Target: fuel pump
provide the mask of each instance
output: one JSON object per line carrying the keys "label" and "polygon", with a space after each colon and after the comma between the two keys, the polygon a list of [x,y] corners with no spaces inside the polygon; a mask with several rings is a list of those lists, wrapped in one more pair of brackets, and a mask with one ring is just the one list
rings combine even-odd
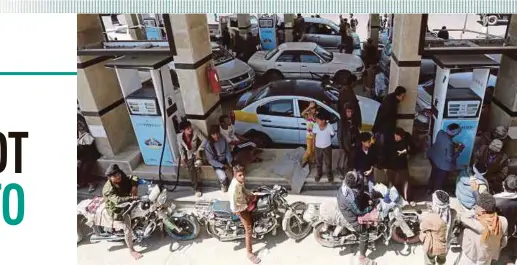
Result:
{"label": "fuel pump", "polygon": [[[432,112],[433,114],[431,122],[432,142],[434,143],[437,133],[441,130],[446,130],[447,126],[454,123],[459,125],[462,129],[460,134],[453,139],[456,145],[460,145],[463,149],[460,154],[457,160],[458,169],[462,169],[469,166],[472,153],[484,97],[490,73],[490,71],[487,67],[497,64],[496,62],[483,55],[484,58],[470,58],[476,61],[478,68],[472,70],[472,78],[468,87],[463,88],[459,87],[450,87],[449,80],[451,70],[448,66],[458,69],[460,62],[450,62],[459,59],[457,55],[456,58],[436,57],[434,59],[437,64],[437,70],[434,85],[434,89],[432,105]],[[463,56],[461,60],[462,68],[472,68],[469,64],[469,56]],[[479,62],[486,60],[485,67]],[[445,63],[441,59],[450,61]]]}
{"label": "fuel pump", "polygon": [[259,34],[260,42],[262,50],[272,50],[276,48],[277,46],[276,25],[277,23],[275,16],[262,15],[264,16],[260,17],[258,21],[259,25]]}
{"label": "fuel pump", "polygon": [[149,17],[144,19],[144,23],[147,40],[163,40],[163,37],[161,28],[159,27],[158,18],[153,17]]}
{"label": "fuel pump", "polygon": [[178,166],[179,158],[179,151],[175,136],[179,130],[178,125],[184,115],[184,110],[180,110],[182,99],[178,98],[179,88],[173,85],[173,77],[168,63],[172,61],[172,57],[156,56],[143,56],[139,57],[123,56],[109,62],[105,65],[115,69],[127,106],[140,150],[145,164],[149,166],[159,166],[159,172],[161,176],[161,166],[167,167]]}

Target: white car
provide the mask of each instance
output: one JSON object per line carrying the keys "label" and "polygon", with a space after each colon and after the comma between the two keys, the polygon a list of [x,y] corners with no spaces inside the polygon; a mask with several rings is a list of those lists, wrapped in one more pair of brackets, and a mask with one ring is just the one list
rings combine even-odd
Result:
{"label": "white car", "polygon": [[[422,84],[418,84],[416,107],[416,112],[423,115],[418,115],[418,119],[422,122],[427,123],[429,114],[432,107],[432,101],[434,90],[434,78]],[[469,88],[473,77],[473,72],[462,72],[460,73],[456,73],[450,74],[449,78],[448,89]],[[497,79],[497,76],[491,74],[487,83],[487,87],[491,86],[495,87]],[[426,117],[425,112],[428,112],[427,116]]]}
{"label": "white car", "polygon": [[127,25],[122,25],[118,26],[115,26],[115,27],[111,29],[107,29],[106,32],[107,36],[110,41],[116,41],[129,40],[133,40],[133,39],[130,33]]}
{"label": "white car", "polygon": [[[248,92],[242,95],[237,103],[232,115],[234,123],[235,132],[251,139],[258,143],[267,145],[273,143],[305,145],[306,133],[306,121],[301,116],[301,112],[314,100],[319,107],[319,111],[326,114],[333,129],[337,131],[337,126],[340,116],[336,110],[338,98],[336,89],[323,89],[320,81],[311,80],[282,80],[273,82],[253,92]],[[358,96],[363,121],[362,130],[368,131],[372,128],[380,103],[364,97]],[[333,145],[338,146],[338,139],[334,136]]]}
{"label": "white car", "polygon": [[328,75],[333,77],[347,70],[353,73],[360,80],[364,69],[364,65],[360,57],[356,55],[330,52],[315,43],[305,42],[291,42],[282,44],[272,51],[258,51],[249,59],[248,64],[255,70],[258,75],[264,75],[270,81],[285,79],[319,79],[318,76]]}
{"label": "white car", "polygon": [[255,81],[255,72],[251,67],[242,61],[234,57],[228,50],[216,43],[211,43],[212,47],[213,58],[214,64],[220,80],[221,88],[220,96],[225,96],[241,92],[252,87]]}

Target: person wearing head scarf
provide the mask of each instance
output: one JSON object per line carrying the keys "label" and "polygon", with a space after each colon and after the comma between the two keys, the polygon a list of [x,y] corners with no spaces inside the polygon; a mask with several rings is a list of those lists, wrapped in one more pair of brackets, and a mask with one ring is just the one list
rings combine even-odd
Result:
{"label": "person wearing head scarf", "polygon": [[483,146],[487,146],[495,139],[501,140],[503,142],[503,146],[508,140],[508,130],[507,126],[499,125],[491,132],[486,132],[480,135],[481,136],[476,136],[475,142],[473,151],[474,150],[478,150]]}
{"label": "person wearing head scarf", "polygon": [[442,190],[449,172],[453,171],[457,169],[457,159],[465,147],[460,144],[456,144],[453,140],[453,138],[460,134],[462,129],[456,122],[448,125],[445,130],[440,130],[437,134],[435,142],[427,152],[427,155],[432,165],[432,170],[427,186],[429,194],[437,190]]}
{"label": "person wearing head scarf", "polygon": [[89,185],[88,191],[91,193],[96,189],[95,178],[92,173],[94,168],[95,168],[97,159],[101,157],[95,144],[95,138],[91,135],[89,131],[86,123],[84,119],[79,119],[79,115],[78,113],[77,128],[77,159],[78,163],[77,170],[77,183],[79,189],[85,185]]}
{"label": "person wearing head scarf", "polygon": [[487,179],[484,177],[486,173],[486,167],[481,163],[476,163],[471,170],[466,169],[461,172],[457,179],[456,183],[456,187],[455,194],[462,207],[467,210],[471,210],[474,206],[476,202],[476,198],[483,192],[489,192],[489,185]]}
{"label": "person wearing head scarf", "polygon": [[424,265],[445,264],[449,241],[449,237],[453,221],[455,217],[455,211],[450,209],[450,200],[449,196],[445,191],[437,190],[432,195],[432,203],[430,212],[423,214],[421,223],[420,224],[420,228],[421,234],[418,236],[423,243],[424,257]]}
{"label": "person wearing head scarf", "polygon": [[508,235],[510,235],[507,247],[510,254],[506,264],[517,264],[517,176],[512,174],[507,176],[503,183],[503,192],[494,195],[496,202],[496,206],[499,214],[506,217],[508,222]]}
{"label": "person wearing head scarf", "polygon": [[486,193],[482,193],[477,199],[474,210],[468,211],[460,215],[459,220],[464,227],[461,245],[461,252],[454,265],[489,265],[494,261],[499,260],[501,251],[507,244],[507,239],[508,223],[506,218],[497,214],[496,200],[493,195]]}
{"label": "person wearing head scarf", "polygon": [[503,141],[497,139],[493,139],[489,145],[482,146],[474,155],[474,161],[482,163],[486,165],[487,169],[486,179],[490,185],[492,193],[499,193],[503,191],[502,182],[508,174],[509,161],[509,157],[506,153],[502,152],[504,146]]}

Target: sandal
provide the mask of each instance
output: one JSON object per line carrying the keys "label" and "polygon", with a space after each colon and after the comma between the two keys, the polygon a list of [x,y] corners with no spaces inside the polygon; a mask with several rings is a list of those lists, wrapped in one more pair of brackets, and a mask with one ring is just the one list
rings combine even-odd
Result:
{"label": "sandal", "polygon": [[251,255],[249,255],[248,258],[253,264],[259,264],[261,261],[261,259],[257,256],[253,254]]}

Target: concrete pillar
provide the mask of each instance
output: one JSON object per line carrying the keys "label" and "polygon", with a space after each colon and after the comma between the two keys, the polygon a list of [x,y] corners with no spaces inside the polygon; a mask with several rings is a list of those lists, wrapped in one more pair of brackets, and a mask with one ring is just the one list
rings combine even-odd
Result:
{"label": "concrete pillar", "polygon": [[130,26],[129,32],[133,40],[145,40],[147,39],[143,28],[131,28],[132,27],[136,27],[141,26],[143,27],[143,16],[139,14],[125,14],[125,19],[128,25],[129,28]]}
{"label": "concrete pillar", "polygon": [[375,46],[378,46],[379,40],[380,23],[380,19],[379,14],[370,14],[370,16],[368,28],[368,38],[371,38]]}
{"label": "concrete pillar", "polygon": [[285,28],[284,32],[285,36],[285,42],[292,42],[293,40],[293,31],[295,18],[295,14],[284,14],[284,22]]}
{"label": "concrete pillar", "polygon": [[[493,99],[491,106],[490,122],[490,128],[493,129],[497,126],[500,125],[511,127],[509,135],[510,140],[504,150],[512,157],[517,155],[517,135],[514,131],[517,126],[517,55],[503,55],[501,61]],[[516,46],[517,44],[517,15],[513,14],[508,27],[508,33],[507,38],[509,45]]]}
{"label": "concrete pillar", "polygon": [[237,19],[239,31],[240,34],[243,39],[246,39],[247,37],[248,32],[252,31],[251,30],[250,14],[237,14]]}
{"label": "concrete pillar", "polygon": [[179,81],[180,89],[185,109],[186,116],[188,120],[206,134],[209,126],[218,123],[218,119],[222,115],[222,111],[218,94],[212,93],[208,82],[207,71],[208,67],[212,62],[212,55],[211,44],[209,38],[207,19],[205,14],[171,14],[171,24],[177,52],[177,56],[174,57],[174,64]]}
{"label": "concrete pillar", "polygon": [[[96,139],[96,143],[99,150],[105,157],[112,157],[129,145],[136,144],[136,140],[122,93],[117,78],[115,71],[104,67],[104,63],[110,57],[78,56],[77,68],[78,73],[77,77],[78,81],[77,91],[78,95],[78,101],[83,115],[93,135]],[[81,47],[102,41],[102,28],[100,18],[95,14],[83,14],[77,16],[77,32],[78,46]]]}
{"label": "concrete pillar", "polygon": [[422,18],[422,14],[396,14],[394,21],[394,34],[390,67],[389,92],[393,92],[397,86],[404,86],[407,90],[406,97],[399,105],[399,112],[397,124],[408,132],[412,133],[419,76],[422,56],[418,55],[420,33]]}

